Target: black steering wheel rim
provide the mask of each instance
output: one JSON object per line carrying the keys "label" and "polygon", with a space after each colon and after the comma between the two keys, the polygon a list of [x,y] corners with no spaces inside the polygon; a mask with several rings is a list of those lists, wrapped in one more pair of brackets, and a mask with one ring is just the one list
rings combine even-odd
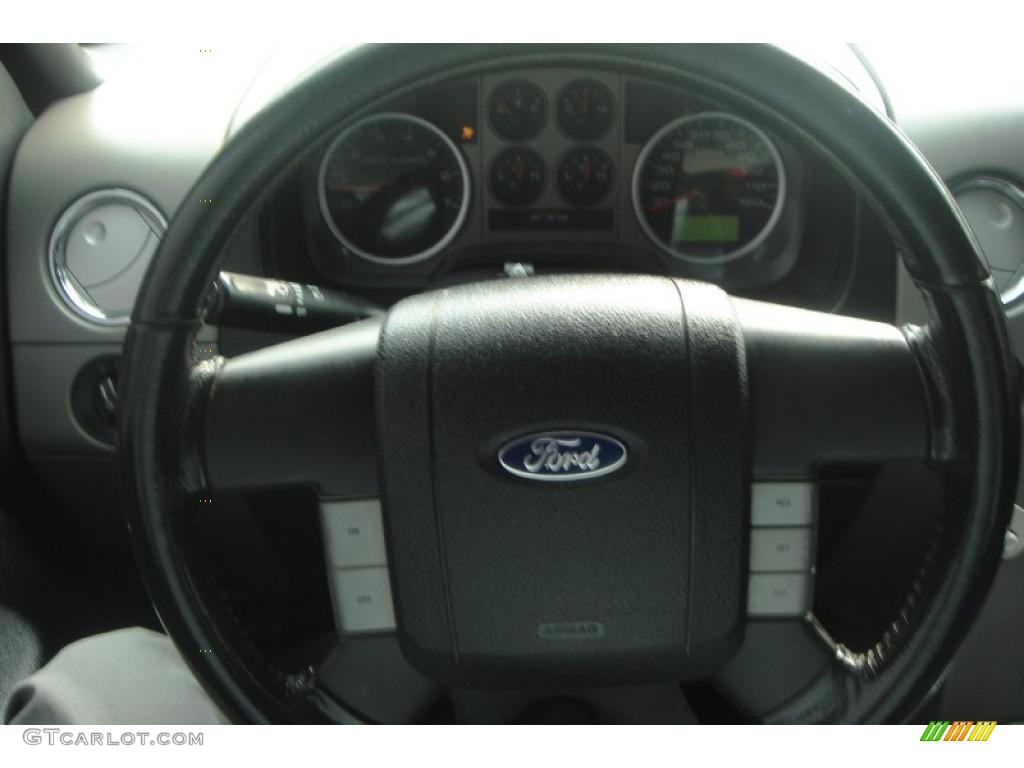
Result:
{"label": "black steering wheel rim", "polygon": [[999,301],[977,253],[977,247],[943,183],[902,133],[858,97],[813,67],[777,49],[761,46],[474,46],[369,46],[330,63],[252,120],[221,152],[183,202],[152,264],[137,301],[126,348],[119,439],[129,523],[140,566],[161,619],[204,686],[234,720],[252,722],[344,720],[347,715],[318,693],[309,675],[285,675],[266,659],[204,585],[209,578],[189,545],[185,509],[204,484],[197,391],[208,385],[203,368],[189,359],[197,309],[222,249],[261,196],[312,146],[394,93],[429,81],[501,67],[559,65],[611,67],[698,86],[742,105],[770,124],[797,136],[829,157],[882,216],[894,234],[908,271],[929,300],[934,322],[907,333],[932,386],[931,454],[957,477],[957,500],[967,512],[937,532],[934,559],[943,566],[924,572],[898,621],[872,650],[856,655],[839,647],[834,666],[766,719],[781,721],[887,721],[904,717],[937,681],[968,628],[995,573],[1003,533],[1012,507],[1019,440],[1017,372]]}

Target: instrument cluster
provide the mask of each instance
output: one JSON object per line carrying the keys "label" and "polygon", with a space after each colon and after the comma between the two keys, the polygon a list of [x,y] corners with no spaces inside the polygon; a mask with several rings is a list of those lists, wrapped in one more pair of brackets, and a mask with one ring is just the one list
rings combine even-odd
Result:
{"label": "instrument cluster", "polygon": [[617,73],[540,69],[489,75],[452,82],[404,98],[341,129],[318,156],[310,208],[316,212],[313,257],[322,271],[342,281],[361,275],[429,278],[469,264],[516,261],[547,268],[581,268],[592,253],[604,269],[613,251],[622,270],[658,271],[743,286],[766,285],[786,274],[794,265],[801,241],[803,160],[785,141],[735,109],[669,85]]}

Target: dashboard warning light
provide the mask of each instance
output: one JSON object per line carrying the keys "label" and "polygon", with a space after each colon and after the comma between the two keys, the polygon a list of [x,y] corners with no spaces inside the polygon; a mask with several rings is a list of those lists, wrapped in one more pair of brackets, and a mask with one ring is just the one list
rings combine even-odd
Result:
{"label": "dashboard warning light", "polygon": [[466,124],[461,126],[460,135],[461,141],[466,143],[474,141],[476,134],[475,128],[470,125]]}

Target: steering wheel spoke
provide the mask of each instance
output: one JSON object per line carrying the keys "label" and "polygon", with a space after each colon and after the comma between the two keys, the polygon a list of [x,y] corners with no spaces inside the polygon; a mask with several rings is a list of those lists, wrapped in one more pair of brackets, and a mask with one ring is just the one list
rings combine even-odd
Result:
{"label": "steering wheel spoke", "polygon": [[380,321],[372,319],[282,343],[220,362],[214,375],[205,409],[204,469],[209,488],[240,490],[289,486],[313,486],[323,498],[338,499],[368,498],[377,495],[374,429],[374,365]]}
{"label": "steering wheel spoke", "polygon": [[739,299],[733,299],[746,346],[752,420],[752,471],[754,480],[809,479],[819,467],[830,464],[865,464],[904,459],[927,459],[929,448],[929,417],[927,396],[921,369],[902,330],[888,324]]}
{"label": "steering wheel spoke", "polygon": [[204,470],[208,485],[213,490],[254,490],[285,486],[312,486],[318,493],[329,585],[337,630],[348,636],[394,632],[395,622],[380,500],[378,496],[374,424],[374,377],[379,321],[369,320],[264,348],[235,358],[220,361],[206,390]]}
{"label": "steering wheel spoke", "polygon": [[[924,370],[911,343],[900,329],[887,324],[738,299],[733,300],[745,343],[751,422],[750,548],[745,641],[738,652],[714,677],[715,684],[741,711],[761,719],[805,687],[831,690],[816,702],[821,705],[857,672],[813,616],[818,510],[818,481],[823,467],[929,459],[931,415]],[[805,713],[808,719],[829,718],[829,713]]]}
{"label": "steering wheel spoke", "polygon": [[816,482],[819,470],[828,465],[872,464],[886,461],[927,458],[929,447],[929,414],[923,377],[908,340],[898,328],[887,324],[738,299],[733,300],[745,344],[752,427],[750,565],[748,615],[755,617],[804,616],[810,609],[813,596],[813,567],[816,536]]}

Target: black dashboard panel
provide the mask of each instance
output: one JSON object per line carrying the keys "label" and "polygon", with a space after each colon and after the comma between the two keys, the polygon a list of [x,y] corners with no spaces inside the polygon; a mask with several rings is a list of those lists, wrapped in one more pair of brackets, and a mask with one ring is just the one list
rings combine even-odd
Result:
{"label": "black dashboard panel", "polygon": [[[334,285],[385,303],[427,288],[506,275],[607,271],[665,274],[715,282],[736,295],[891,319],[891,303],[877,305],[877,285],[892,283],[891,248],[861,258],[854,251],[869,238],[858,230],[878,226],[871,215],[861,210],[855,194],[824,160],[789,137],[776,134],[734,108],[666,83],[605,71],[548,68],[498,72],[431,85],[381,106],[373,115],[407,116],[410,125],[423,121],[443,135],[463,166],[467,210],[446,238],[439,232],[411,259],[368,258],[338,233],[320,189],[339,152],[361,152],[343,145],[343,128],[315,152],[265,209],[260,253],[265,272]],[[702,166],[685,181],[666,186],[666,203],[693,212],[662,229],[692,239],[688,248],[660,241],[642,220],[638,184],[672,164],[672,139]],[[426,221],[432,208],[457,204],[457,198],[429,200],[425,193],[416,198],[399,195],[384,199],[399,219]],[[868,280],[876,286],[863,311],[850,289],[863,269],[881,269]],[[742,234],[744,209],[727,206],[737,204],[776,208],[760,217],[753,233]],[[366,157],[368,166],[418,162],[414,157]],[[386,195],[363,176],[352,187]],[[701,172],[718,174],[713,184],[699,182]],[[672,125],[684,125],[675,136],[664,137]],[[701,199],[714,200],[705,211],[698,207]],[[420,148],[420,164],[424,167],[427,150]]]}

